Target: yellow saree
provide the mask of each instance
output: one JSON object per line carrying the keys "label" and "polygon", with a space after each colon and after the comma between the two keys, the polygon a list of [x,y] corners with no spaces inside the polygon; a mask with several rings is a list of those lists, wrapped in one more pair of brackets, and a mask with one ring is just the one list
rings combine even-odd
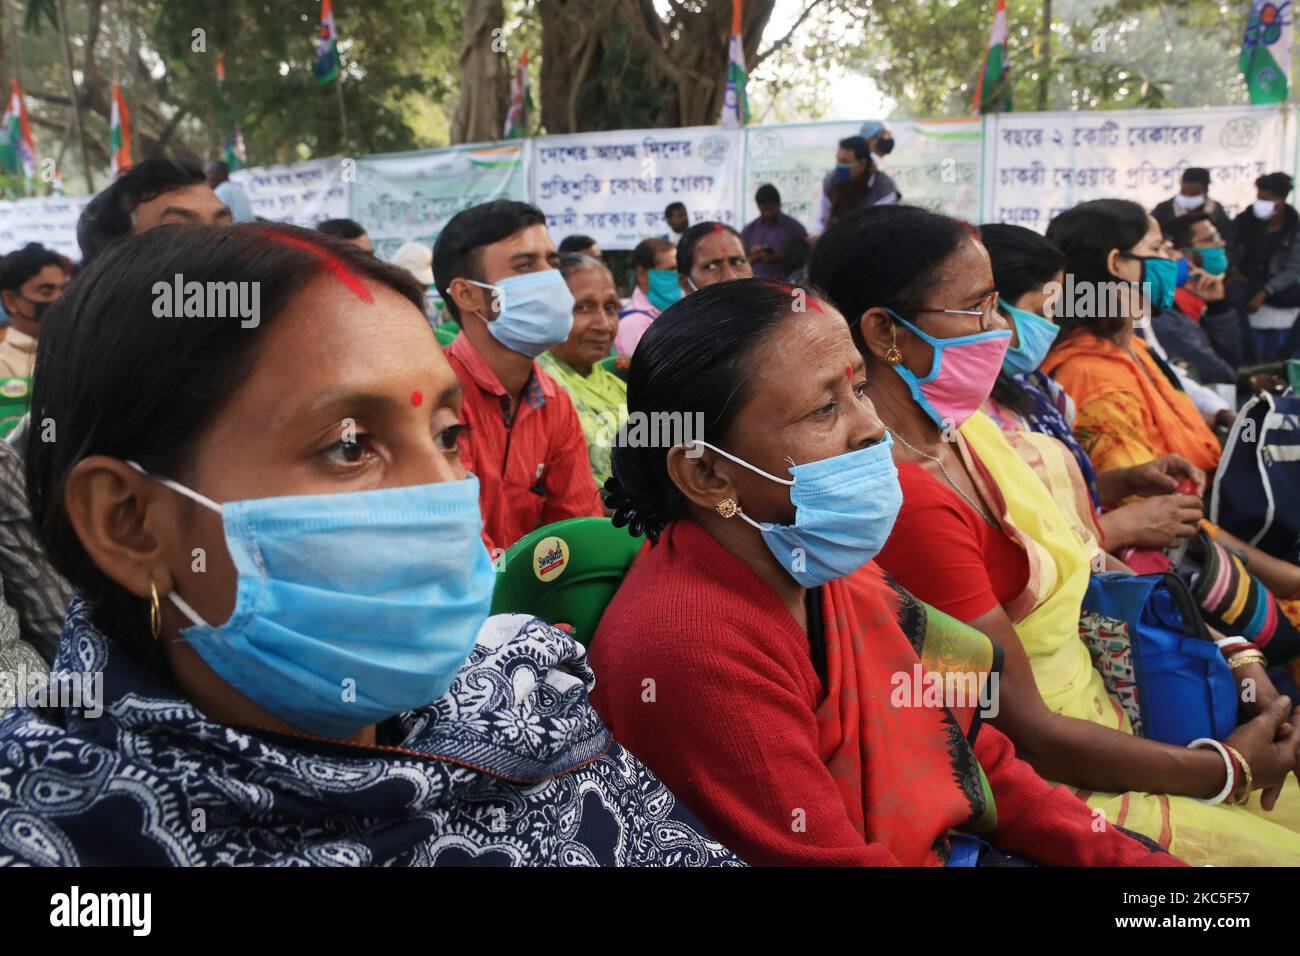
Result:
{"label": "yellow saree", "polygon": [[[1079,515],[1063,505],[1074,493],[1058,487],[1054,494],[1042,478],[1066,474],[1065,451],[1055,452],[1051,445],[1034,439],[1015,449],[995,423],[979,412],[961,427],[959,449],[985,496],[999,514],[1000,521],[1026,550],[1031,568],[1026,591],[1004,607],[1026,651],[1042,698],[1054,712],[1132,734],[1132,729],[1122,708],[1109,694],[1078,632],[1078,620],[1097,542]],[[1144,833],[1192,865],[1300,865],[1300,787],[1290,778],[1273,812],[1260,809],[1257,793],[1246,807],[1208,806],[1193,798],[1136,792],[1116,794],[1075,791],[1111,823]],[[1032,466],[1021,453],[1041,459]]]}

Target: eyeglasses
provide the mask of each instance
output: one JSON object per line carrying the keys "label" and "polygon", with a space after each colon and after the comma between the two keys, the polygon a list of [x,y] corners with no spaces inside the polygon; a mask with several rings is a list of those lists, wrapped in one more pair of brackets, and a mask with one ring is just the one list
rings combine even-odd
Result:
{"label": "eyeglasses", "polygon": [[912,309],[911,311],[918,314],[927,313],[937,313],[976,317],[980,319],[980,331],[987,331],[991,329],[999,297],[998,293],[994,291],[981,298],[978,310],[927,308]]}

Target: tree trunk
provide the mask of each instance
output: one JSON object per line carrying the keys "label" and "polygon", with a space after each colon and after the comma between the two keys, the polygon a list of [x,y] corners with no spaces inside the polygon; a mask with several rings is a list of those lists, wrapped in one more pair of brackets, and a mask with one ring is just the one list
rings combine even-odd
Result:
{"label": "tree trunk", "polygon": [[502,139],[509,92],[507,63],[512,53],[505,45],[503,0],[462,0],[463,30],[460,57],[460,98],[451,124],[450,137],[452,144]]}
{"label": "tree trunk", "polygon": [[[620,96],[638,100],[643,107],[648,97],[655,105],[636,120],[652,127],[711,125],[719,121],[725,88],[732,6],[730,0],[703,0],[698,12],[686,13],[675,3],[668,23],[661,19],[653,0],[548,0],[538,6],[542,30],[541,103],[542,123],[549,134],[624,128],[630,124],[620,105]],[[776,0],[745,0],[742,35],[747,65],[757,59],[759,42]],[[580,91],[591,92],[586,110],[579,109]]]}
{"label": "tree trunk", "polygon": [[83,173],[88,193],[95,193],[93,173],[90,163],[81,102],[74,75],[70,41],[64,0],[55,0],[57,21],[73,111],[75,116],[83,168]]}

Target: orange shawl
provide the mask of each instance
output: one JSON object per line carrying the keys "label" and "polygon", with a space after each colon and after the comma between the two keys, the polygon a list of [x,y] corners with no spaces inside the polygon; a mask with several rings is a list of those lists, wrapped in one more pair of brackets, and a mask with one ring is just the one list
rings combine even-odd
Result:
{"label": "orange shawl", "polygon": [[[1078,331],[1054,346],[1040,367],[1060,383],[1073,398],[1081,418],[1089,418],[1094,429],[1106,427],[1098,424],[1097,403],[1115,403],[1132,423],[1140,432],[1151,459],[1169,453],[1178,453],[1206,472],[1214,472],[1222,451],[1214,432],[1207,426],[1188,395],[1169,382],[1149,352],[1146,342],[1135,336],[1130,344],[1142,367],[1119,346],[1090,332]],[[1088,451],[1098,472],[1106,469],[1105,464],[1097,460],[1086,434],[1077,436]],[[1093,414],[1083,414],[1091,404]]]}
{"label": "orange shawl", "polygon": [[851,821],[868,842],[882,842],[904,866],[945,864],[948,852],[947,832],[951,827],[974,833],[990,833],[996,825],[996,810],[989,784],[974,754],[972,740],[979,705],[971,685],[945,708],[936,701],[917,699],[924,683],[942,688],[949,679],[975,678],[981,689],[997,665],[992,643],[981,633],[920,602],[896,586],[873,562],[858,571],[822,587],[827,676],[826,698],[816,711],[819,755],[833,777]]}

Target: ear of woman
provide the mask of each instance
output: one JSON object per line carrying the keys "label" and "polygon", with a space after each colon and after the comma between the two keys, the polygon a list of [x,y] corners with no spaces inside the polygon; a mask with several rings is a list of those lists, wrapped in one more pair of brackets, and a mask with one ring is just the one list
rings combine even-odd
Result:
{"label": "ear of woman", "polygon": [[181,523],[175,494],[120,460],[102,455],[94,455],[80,461],[71,471],[65,490],[65,500],[69,519],[91,559],[114,581],[137,597],[149,599],[151,583],[162,596],[174,589],[170,540]]}
{"label": "ear of woman", "polygon": [[859,327],[861,340],[872,357],[882,362],[895,365],[891,360],[897,348],[897,326],[887,311],[880,307],[872,307],[862,316]]}
{"label": "ear of woman", "polygon": [[686,498],[699,509],[711,512],[715,510],[718,502],[728,498],[736,499],[738,493],[731,479],[720,465],[722,458],[697,446],[677,445],[667,452],[667,467],[670,478]]}

